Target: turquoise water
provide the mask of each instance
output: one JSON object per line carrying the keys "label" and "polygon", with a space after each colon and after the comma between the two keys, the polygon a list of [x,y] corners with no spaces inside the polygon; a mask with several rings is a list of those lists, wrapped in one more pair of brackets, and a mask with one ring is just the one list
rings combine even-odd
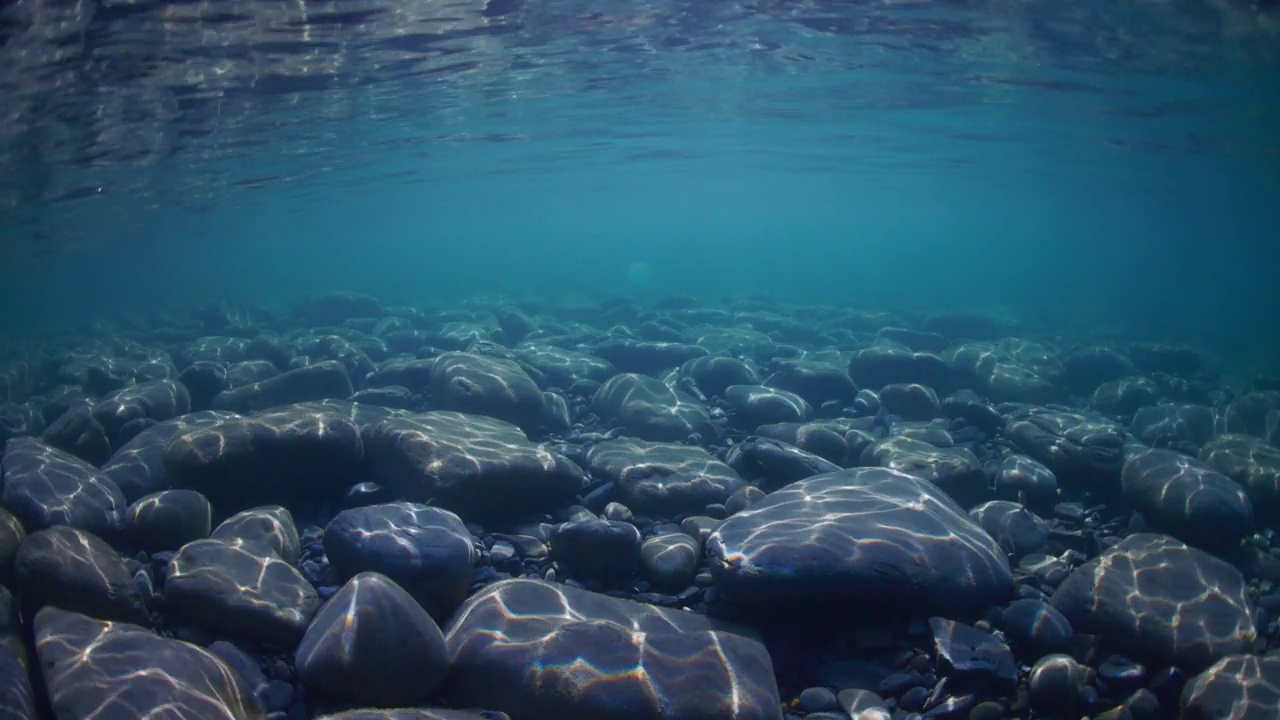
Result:
{"label": "turquoise water", "polygon": [[1273,356],[1280,293],[1274,281],[1280,200],[1280,14],[1244,1],[975,2],[451,2],[9,3],[0,15],[0,144],[0,196],[5,332],[17,336],[211,301],[283,305],[336,287],[372,293],[387,302],[452,304],[467,296],[557,297],[761,294],[782,301],[930,310],[968,308],[1025,318],[1067,331],[1191,341],[1251,364]]}

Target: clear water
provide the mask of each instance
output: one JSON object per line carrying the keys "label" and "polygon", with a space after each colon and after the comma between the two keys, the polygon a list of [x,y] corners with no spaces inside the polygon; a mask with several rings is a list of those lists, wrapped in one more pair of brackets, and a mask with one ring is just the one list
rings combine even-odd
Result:
{"label": "clear water", "polygon": [[843,2],[342,1],[153,2],[18,0],[0,10],[0,232],[5,334],[13,336],[217,299],[280,304],[335,288],[372,292],[386,302],[444,303],[479,294],[552,297],[601,294],[765,294],[778,300],[931,310],[969,308],[1021,316],[1068,330],[1185,340],[1252,361],[1274,356],[1280,291],[1275,281],[1280,204],[1280,11],[1248,0],[862,0]]}

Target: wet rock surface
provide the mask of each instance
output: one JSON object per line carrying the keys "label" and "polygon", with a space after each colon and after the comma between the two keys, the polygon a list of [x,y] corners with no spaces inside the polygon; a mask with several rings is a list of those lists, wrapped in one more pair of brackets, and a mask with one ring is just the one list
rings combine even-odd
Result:
{"label": "wet rock surface", "polygon": [[493,720],[683,718],[920,720],[1271,718],[1278,686],[1270,656],[1280,644],[1280,385],[1233,383],[1195,349],[1047,333],[1014,322],[965,312],[923,315],[728,299],[718,306],[687,297],[558,305],[482,298],[449,308],[390,307],[369,296],[335,293],[280,313],[234,317],[214,307],[63,342],[0,366],[0,716],[143,717],[167,703],[174,718]]}

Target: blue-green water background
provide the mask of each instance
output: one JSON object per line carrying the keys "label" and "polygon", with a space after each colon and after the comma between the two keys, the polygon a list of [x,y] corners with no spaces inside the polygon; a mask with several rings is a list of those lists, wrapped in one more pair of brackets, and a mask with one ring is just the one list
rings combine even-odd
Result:
{"label": "blue-green water background", "polygon": [[[218,85],[214,74],[178,83],[158,70],[76,77],[74,87],[90,98],[55,122],[38,99],[67,89],[10,81],[0,89],[24,101],[20,129],[5,136],[4,329],[9,337],[217,299],[282,305],[338,287],[375,294],[385,302],[443,305],[482,293],[528,298],[683,292],[714,299],[731,294],[766,294],[784,302],[844,304],[925,312],[969,308],[1011,315],[1069,336],[1087,333],[1193,341],[1246,363],[1274,357],[1280,307],[1280,65],[1274,19],[1247,6],[1218,3],[1084,3],[1060,18],[1048,3],[838,3],[725,5],[568,3],[488,5],[449,3],[415,30],[416,48],[397,40],[395,63],[367,60],[410,20],[312,23],[301,37],[295,21],[270,44],[244,38],[249,21],[198,21],[208,42],[195,49],[172,39],[154,63],[195,67],[222,62],[239,79]],[[86,24],[108,40],[83,52],[82,63],[118,47],[155,41],[128,33],[165,9],[163,3],[126,15],[102,12]],[[90,134],[91,151],[62,152],[76,131]],[[321,68],[298,70],[300,52]],[[267,4],[240,2],[246,17]]]}

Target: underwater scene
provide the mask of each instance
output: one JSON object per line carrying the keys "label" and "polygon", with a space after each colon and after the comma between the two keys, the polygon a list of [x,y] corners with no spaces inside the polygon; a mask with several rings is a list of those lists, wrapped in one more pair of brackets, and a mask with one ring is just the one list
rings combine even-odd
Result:
{"label": "underwater scene", "polygon": [[0,0],[0,720],[1280,720],[1280,1],[1243,0]]}

